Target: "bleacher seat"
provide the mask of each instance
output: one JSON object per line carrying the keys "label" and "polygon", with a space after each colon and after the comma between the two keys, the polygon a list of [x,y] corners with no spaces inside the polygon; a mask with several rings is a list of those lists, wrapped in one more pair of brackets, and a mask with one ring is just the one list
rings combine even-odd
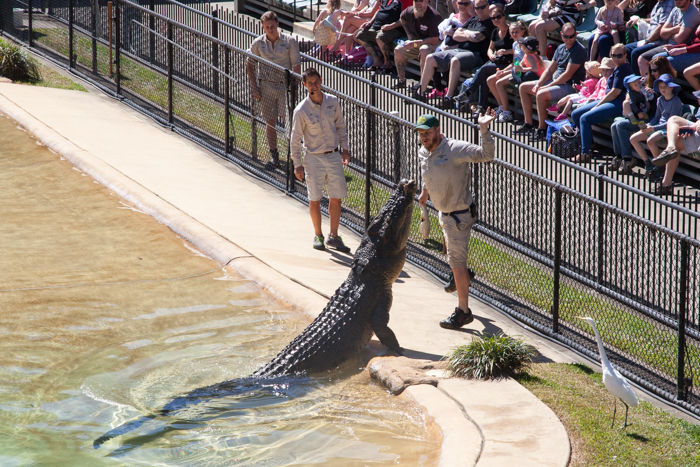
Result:
{"label": "bleacher seat", "polygon": [[539,15],[539,11],[540,5],[537,0],[528,0],[528,6],[527,13],[523,13],[508,15],[506,19],[510,22],[518,21],[520,16],[522,16],[535,14]]}
{"label": "bleacher seat", "polygon": [[549,0],[541,0],[538,8],[534,12],[527,14],[522,14],[515,17],[516,20],[524,21],[528,25],[532,22],[539,18],[542,10],[546,4],[548,4]]}

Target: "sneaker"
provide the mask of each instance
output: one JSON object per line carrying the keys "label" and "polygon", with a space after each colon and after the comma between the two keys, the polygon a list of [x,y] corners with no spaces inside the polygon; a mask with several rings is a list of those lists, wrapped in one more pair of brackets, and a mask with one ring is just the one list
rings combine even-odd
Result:
{"label": "sneaker", "polygon": [[325,250],[324,240],[324,236],[322,235],[318,235],[314,237],[313,246],[313,248],[317,250]]}
{"label": "sneaker", "polygon": [[654,189],[653,193],[658,196],[665,195],[671,195],[674,193],[673,186],[674,185],[664,186],[660,184]]}
{"label": "sneaker", "polygon": [[617,171],[619,170],[621,166],[623,161],[621,157],[615,156],[609,164],[607,168],[611,171]]}
{"label": "sneaker", "polygon": [[451,316],[439,322],[442,328],[455,330],[460,328],[465,325],[471,323],[474,319],[472,313],[469,308],[466,313],[459,308],[457,306],[455,310]]}
{"label": "sneaker", "polygon": [[499,122],[503,123],[513,121],[513,115],[511,111],[507,110],[503,110],[498,117],[498,122]]}
{"label": "sneaker", "polygon": [[400,80],[396,82],[398,83],[393,84],[391,87],[392,90],[404,89],[408,86],[406,86],[406,81],[404,80]]}
{"label": "sneaker", "polygon": [[628,119],[632,125],[638,126],[639,125],[639,121],[636,116],[632,115],[628,115]]}
{"label": "sneaker", "polygon": [[627,159],[623,161],[621,166],[619,170],[623,174],[628,175],[632,173],[632,169],[638,165],[637,159],[635,158],[631,158],[633,159]]}
{"label": "sneaker", "polygon": [[449,96],[443,96],[441,100],[439,103],[440,108],[445,109],[454,109],[455,107],[455,102],[453,97]]}
{"label": "sneaker", "polygon": [[652,167],[651,169],[647,169],[645,176],[650,182],[657,182],[661,180],[662,179],[665,172],[665,167]]}
{"label": "sneaker", "polygon": [[427,96],[427,99],[439,99],[445,96],[445,90],[441,91],[437,89],[433,89]]}
{"label": "sneaker", "polygon": [[[456,291],[456,285],[454,277],[454,273],[450,275],[450,280],[444,287],[445,292],[448,293],[452,293]],[[475,271],[474,271],[469,268],[468,269],[468,273],[470,277],[470,281],[473,281],[475,277]]]}
{"label": "sneaker", "polygon": [[521,127],[515,130],[514,133],[522,135],[527,134],[534,132],[535,128],[532,124],[526,123],[524,123]]}
{"label": "sneaker", "polygon": [[560,121],[567,120],[568,118],[567,114],[561,113],[555,118],[555,121]]}
{"label": "sneaker", "polygon": [[530,140],[534,142],[541,141],[545,141],[547,136],[547,130],[545,129],[538,128],[535,133],[531,135]]}
{"label": "sneaker", "polygon": [[420,88],[420,82],[418,82],[414,84],[408,89],[412,92],[415,92],[419,90]]}
{"label": "sneaker", "polygon": [[330,234],[328,239],[325,244],[343,253],[348,253],[352,250],[344,244],[341,236],[332,236]]}
{"label": "sneaker", "polygon": [[461,93],[460,93],[454,97],[455,101],[462,102],[463,102],[467,101],[469,96],[468,93],[463,92]]}
{"label": "sneaker", "polygon": [[558,106],[557,105],[553,105],[545,109],[549,112],[556,112],[558,110]]}
{"label": "sneaker", "polygon": [[677,150],[665,150],[660,153],[658,157],[657,157],[652,160],[652,164],[655,166],[664,166],[670,161],[680,156]]}

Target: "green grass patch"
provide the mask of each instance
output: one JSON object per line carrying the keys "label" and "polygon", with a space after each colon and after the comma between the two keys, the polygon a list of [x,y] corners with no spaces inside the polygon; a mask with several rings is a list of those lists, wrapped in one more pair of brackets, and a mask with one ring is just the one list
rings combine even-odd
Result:
{"label": "green grass patch", "polygon": [[613,399],[602,383],[601,375],[582,365],[550,364],[537,364],[531,366],[526,373],[522,373],[515,378],[555,412],[566,428],[572,445],[572,457],[569,467],[598,466],[675,467],[700,466],[700,427],[673,416],[649,403],[641,401],[639,407],[630,409],[628,422],[632,424],[624,430],[618,430],[624,419],[624,406],[618,403],[618,415],[615,428],[610,428],[613,409]]}

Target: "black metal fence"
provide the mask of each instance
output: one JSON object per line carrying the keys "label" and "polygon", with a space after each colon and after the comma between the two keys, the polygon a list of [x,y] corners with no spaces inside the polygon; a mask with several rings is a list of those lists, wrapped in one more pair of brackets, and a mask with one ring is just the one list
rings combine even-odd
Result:
{"label": "black metal fence", "polygon": [[[498,309],[596,360],[598,352],[589,327],[574,317],[582,315],[595,317],[613,363],[632,381],[689,411],[700,415],[700,375],[693,370],[700,365],[700,320],[699,311],[700,241],[610,203],[610,192],[616,181],[577,169],[592,181],[579,191],[500,159],[492,163],[473,166],[474,187],[481,214],[470,245],[470,265],[477,273],[471,293]],[[249,33],[212,19],[196,28],[179,21],[203,16],[190,8],[175,4],[144,6],[124,0],[116,1],[110,17],[108,4],[100,0],[45,0],[28,11],[5,1],[0,8],[2,33],[25,43],[133,107],[307,203],[306,187],[294,179],[289,157],[289,132],[292,110],[303,94],[299,75],[260,60],[245,51],[251,41]],[[342,222],[360,233],[401,178],[421,179],[416,153],[419,143],[410,121],[380,109],[377,103],[392,92],[369,81],[355,80],[367,89],[355,97],[326,86],[323,90],[338,96],[344,109],[353,160],[346,172],[350,194],[344,203]],[[450,272],[442,252],[442,235],[432,209],[432,232],[426,240],[418,234],[419,215],[416,209],[408,259],[445,280]],[[269,115],[254,97],[245,69],[248,59],[255,60],[257,75],[268,74],[282,80],[283,115]],[[448,113],[432,109],[440,117],[447,135],[478,143],[478,126]],[[512,151],[534,160],[538,153],[520,142],[499,135],[496,154]],[[268,127],[277,137],[281,166],[271,166]],[[325,80],[329,66],[307,55],[305,64],[320,67]],[[425,111],[423,104],[409,102],[414,115]],[[654,199],[653,210],[674,208]],[[345,72],[333,68],[331,83]],[[110,75],[110,53],[115,61]]]}

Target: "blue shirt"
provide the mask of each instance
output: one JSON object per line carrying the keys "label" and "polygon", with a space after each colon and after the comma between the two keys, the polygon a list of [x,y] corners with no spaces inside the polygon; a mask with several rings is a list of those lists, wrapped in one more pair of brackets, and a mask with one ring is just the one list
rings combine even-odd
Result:
{"label": "blue shirt", "polygon": [[662,130],[666,128],[667,122],[670,116],[680,115],[682,111],[682,103],[679,97],[675,95],[671,100],[667,100],[662,96],[658,98],[657,103],[656,113],[653,119],[647,124],[655,130]]}
{"label": "blue shirt", "polygon": [[612,75],[608,78],[606,95],[613,89],[618,89],[622,91],[617,96],[611,103],[621,103],[625,99],[627,92],[624,83],[624,79],[628,76],[633,74],[632,68],[629,63],[625,63],[615,68]]}

